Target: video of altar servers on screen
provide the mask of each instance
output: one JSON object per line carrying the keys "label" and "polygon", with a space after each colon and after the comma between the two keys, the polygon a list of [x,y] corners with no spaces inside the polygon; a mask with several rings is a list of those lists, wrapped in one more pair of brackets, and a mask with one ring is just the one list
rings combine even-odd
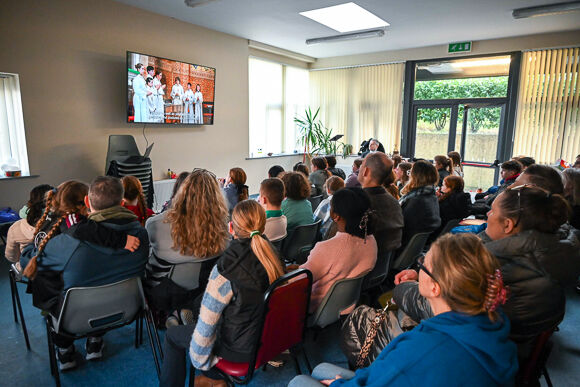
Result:
{"label": "video of altar servers on screen", "polygon": [[127,52],[128,74],[128,106],[127,110],[128,122],[143,123],[149,123],[207,125],[213,125],[214,112],[215,68],[185,63],[136,53]]}

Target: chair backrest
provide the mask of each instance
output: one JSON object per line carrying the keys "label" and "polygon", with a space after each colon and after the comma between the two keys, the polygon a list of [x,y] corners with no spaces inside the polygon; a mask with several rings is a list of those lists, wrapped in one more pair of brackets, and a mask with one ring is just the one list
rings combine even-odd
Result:
{"label": "chair backrest", "polygon": [[401,270],[405,269],[414,264],[417,258],[421,255],[427,241],[431,233],[425,232],[427,233],[418,233],[413,236],[407,245],[395,261],[393,266],[397,270]]}
{"label": "chair backrest", "polygon": [[437,236],[441,236],[446,234],[450,232],[454,227],[458,226],[460,222],[463,219],[453,219],[447,222],[447,223],[441,231],[439,235]]}
{"label": "chair backrest", "polygon": [[204,259],[201,259],[195,262],[189,262],[173,265],[170,271],[168,278],[174,283],[187,290],[197,289],[199,286],[199,282],[202,265],[210,265],[216,261],[221,256],[217,256]]}
{"label": "chair backrest", "polygon": [[310,252],[316,243],[321,223],[321,220],[318,221],[312,224],[300,226],[296,227],[285,239],[282,245],[282,257],[288,262],[295,262],[300,264],[305,262]]}
{"label": "chair backrest", "polygon": [[93,287],[83,287],[71,288],[66,292],[62,308],[55,327],[56,332],[63,332],[73,335],[84,335],[94,332],[105,331],[132,322],[145,305],[145,301],[140,278],[134,277],[111,284]]}
{"label": "chair backrest", "polygon": [[311,196],[307,198],[310,202],[312,207],[312,213],[313,211],[313,214],[320,204],[323,198],[323,196],[322,195],[319,195],[315,196]]}
{"label": "chair backrest", "polygon": [[321,302],[318,308],[311,316],[308,323],[308,327],[316,326],[322,328],[339,320],[341,312],[351,306],[356,304],[360,297],[361,288],[364,278],[368,272],[365,272],[357,277],[338,280],[332,286]]}
{"label": "chair backrest", "polygon": [[377,257],[376,263],[372,271],[367,274],[364,279],[362,286],[363,291],[377,286],[383,282],[387,276],[390,268],[390,264],[393,256],[393,251],[386,251],[379,254]]}
{"label": "chair backrest", "polygon": [[108,169],[111,161],[114,160],[121,161],[125,159],[130,156],[139,156],[140,153],[134,138],[132,135],[110,135],[109,139],[107,157],[106,159],[105,174]]}

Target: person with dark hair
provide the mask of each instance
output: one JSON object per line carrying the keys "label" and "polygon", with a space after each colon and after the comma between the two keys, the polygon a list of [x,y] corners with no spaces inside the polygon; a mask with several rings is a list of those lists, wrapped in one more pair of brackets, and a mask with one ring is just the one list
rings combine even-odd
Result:
{"label": "person with dark hair", "polygon": [[42,216],[45,210],[45,197],[47,192],[53,189],[51,185],[43,184],[35,187],[31,190],[29,199],[26,205],[25,217],[11,225],[7,233],[6,244],[4,256],[8,261],[19,264],[20,255],[25,246],[32,242],[34,235],[35,225]]}
{"label": "person with dark hair", "polygon": [[403,162],[398,165],[398,167],[393,171],[395,172],[396,180],[396,184],[399,190],[400,193],[404,187],[408,182],[410,177],[410,171],[412,167],[413,164],[408,162]]}
{"label": "person with dark hair", "polygon": [[248,199],[249,196],[248,187],[245,183],[246,183],[247,177],[245,171],[241,168],[237,167],[230,169],[228,177],[225,181],[225,184],[223,188],[224,193],[227,200],[230,213],[238,202]]}
{"label": "person with dark hair", "polygon": [[531,158],[533,157],[523,156],[520,156],[512,158],[522,164],[522,171],[524,171],[530,166],[536,164],[535,159]]}
{"label": "person with dark hair", "polygon": [[297,162],[293,167],[293,171],[303,173],[305,177],[309,178],[310,171],[307,165],[301,162]]}
{"label": "person with dark hair", "polygon": [[287,231],[290,232],[299,226],[313,223],[313,214],[311,202],[307,199],[310,195],[310,185],[306,177],[301,172],[286,172],[281,178],[284,184],[286,197],[283,201],[281,207],[282,213],[287,217]]}
{"label": "person with dark hair", "polygon": [[144,226],[147,219],[155,214],[150,208],[148,208],[140,180],[134,176],[124,176],[121,180],[123,184],[123,188],[124,192],[123,197],[123,206],[133,212],[137,216],[140,223]]}
{"label": "person with dark hair", "polygon": [[393,162],[393,170],[395,170],[402,161],[403,163],[403,161],[402,157],[398,154],[393,154],[392,158]]}
{"label": "person with dark hair", "polygon": [[436,168],[439,175],[439,179],[438,186],[441,187],[444,178],[454,173],[454,167],[452,159],[444,155],[438,155],[434,157],[434,164]]}
{"label": "person with dark hair", "polygon": [[166,85],[161,83],[161,78],[162,80],[163,75],[161,71],[157,70],[153,78],[153,86],[156,90],[157,102],[157,109],[156,107],[157,118],[156,122],[164,122],[165,116],[165,109],[164,98]]}
{"label": "person with dark hair", "polygon": [[[341,279],[356,277],[373,269],[377,256],[377,245],[373,233],[370,206],[370,199],[367,193],[361,188],[343,188],[333,194],[330,207],[330,216],[337,227],[337,233],[333,238],[317,243],[305,263],[300,266],[311,271],[313,275],[313,280],[310,307],[310,312],[315,311],[326,294],[335,282]],[[348,315],[355,305],[341,312]]]}
{"label": "person with dark hair", "polygon": [[[49,191],[45,213],[37,224],[35,232],[35,242],[25,247],[20,260],[24,275],[31,279],[34,305],[50,312],[54,316],[58,316],[66,290],[73,287],[87,287],[111,284],[129,278],[143,276],[149,252],[149,240],[146,231],[139,223],[135,214],[122,206],[123,194],[123,185],[118,178],[101,176],[95,179],[88,189],[85,184],[72,181],[61,184],[56,193]],[[76,367],[74,339],[54,333],[52,339],[57,348],[57,355],[61,371]],[[103,344],[102,337],[89,337],[86,344],[87,360],[102,358]],[[110,247],[114,241],[107,245],[97,245],[92,241],[98,238],[102,229],[108,230],[110,239],[116,236],[128,240],[124,249]],[[86,212],[85,203],[90,209],[88,216],[89,223],[95,224],[94,231],[87,233],[91,240],[77,238],[76,235],[82,225],[78,220],[78,215]],[[133,239],[137,240],[136,244],[129,246]],[[115,204],[106,207],[110,202]],[[133,238],[125,237],[126,233]]]}
{"label": "person with dark hair", "polygon": [[271,178],[279,177],[279,174],[285,171],[283,167],[279,165],[273,165],[268,171],[268,177]]}
{"label": "person with dark hair", "polygon": [[438,199],[439,201],[439,210],[441,221],[441,230],[450,220],[459,220],[463,219],[469,215],[471,204],[471,199],[470,194],[464,192],[464,180],[460,177],[455,175],[451,175],[444,178],[441,190],[441,194]]}
{"label": "person with dark hair", "polygon": [[287,219],[281,210],[281,206],[285,196],[285,190],[283,181],[277,177],[262,180],[260,187],[259,202],[264,208],[266,212],[266,222],[264,234],[270,241],[277,241],[287,237]]}
{"label": "person with dark hair", "polygon": [[419,160],[413,164],[408,184],[402,190],[403,195],[399,201],[402,208],[404,220],[403,239],[403,246],[406,246],[410,239],[417,233],[432,232],[439,228],[441,224],[438,201],[435,192],[435,186],[439,179],[438,173],[435,167],[430,163],[424,160]]}
{"label": "person with dark hair", "polygon": [[187,84],[187,88],[184,94],[184,123],[194,123],[194,93],[192,89],[192,85],[189,81]]}
{"label": "person with dark hair", "polygon": [[196,84],[195,91],[193,98],[194,106],[194,119],[193,123],[196,124],[203,124],[203,96],[201,90],[201,86],[200,84]]}
{"label": "person with dark hair", "polygon": [[496,190],[489,190],[481,194],[477,194],[475,198],[479,199],[483,196],[484,202],[487,206],[491,206],[492,203],[499,194],[503,192],[506,188],[513,184],[520,175],[522,171],[522,165],[519,161],[515,160],[510,160],[501,164],[500,174],[501,178],[500,185]]}
{"label": "person with dark hair", "polygon": [[324,184],[330,176],[330,172],[326,171],[327,165],[326,159],[323,157],[314,157],[311,161],[311,166],[312,172],[308,177],[309,180],[313,187],[312,196],[317,196],[321,195],[326,199],[326,193],[324,189]]}
{"label": "person with dark hair", "polygon": [[400,192],[395,183],[396,179],[397,179],[395,174],[393,170],[391,168],[391,171],[386,179],[383,184],[383,185],[389,194],[393,196],[396,200],[400,200]]}
{"label": "person with dark hair", "polygon": [[386,346],[369,366],[353,372],[328,363],[322,363],[313,370],[312,377],[299,375],[290,382],[289,387],[340,386],[414,386],[426,385],[441,386],[447,385],[502,386],[513,385],[514,377],[518,369],[516,346],[508,339],[510,324],[500,307],[506,298],[498,261],[474,235],[444,235],[434,243],[426,254],[419,259],[419,273],[414,284],[432,312],[432,316],[410,331],[399,335]]}
{"label": "person with dark hair", "polygon": [[132,101],[134,110],[134,122],[139,123],[143,122],[147,122],[147,103],[146,99],[147,95],[147,88],[145,79],[146,75],[145,67],[140,63],[135,64],[135,68],[139,73],[132,81],[133,97]]}
{"label": "person with dark hair", "polygon": [[331,176],[326,182],[324,186],[328,197],[320,202],[320,203],[314,212],[314,218],[322,221],[320,228],[320,235],[323,240],[329,238],[327,234],[333,224],[331,217],[330,210],[331,200],[334,193],[341,189],[345,187],[344,180],[338,176]]}
{"label": "person with dark hair", "polygon": [[328,168],[327,166],[327,171],[331,173],[331,174],[339,177],[343,179],[344,180],[346,179],[346,175],[344,171],[340,168],[336,168],[336,164],[337,162],[336,157],[331,155],[332,156],[325,156],[325,158],[327,162]]}
{"label": "person with dark hair", "polygon": [[463,178],[464,174],[462,165],[461,156],[459,152],[455,151],[450,151],[447,156],[452,160],[453,164],[453,175],[455,175]]}
{"label": "person with dark hair", "polygon": [[362,185],[361,184],[358,180],[358,176],[361,165],[362,165],[363,159],[359,158],[353,161],[352,170],[352,172],[348,177],[345,182],[345,186],[348,187],[359,187]]}
{"label": "person with dark hair", "polygon": [[516,180],[511,183],[516,185],[529,184],[545,189],[553,194],[563,194],[564,188],[561,173],[553,167],[545,165],[533,164],[527,168],[518,176]]}
{"label": "person with dark hair", "polygon": [[577,169],[580,168],[580,155],[577,155],[574,163],[571,167]]}
{"label": "person with dark hair", "polygon": [[382,254],[388,251],[393,251],[401,246],[401,242],[403,227],[403,216],[401,208],[399,204],[395,198],[387,192],[383,185],[392,169],[393,162],[383,152],[376,152],[367,156],[363,161],[358,175],[358,179],[366,193],[369,195],[371,203],[370,208],[374,211],[376,222],[374,226],[374,234],[378,248],[378,254]]}
{"label": "person with dark hair", "polygon": [[186,171],[184,171],[179,174],[176,179],[173,187],[172,194],[169,200],[165,202],[162,208],[161,212],[163,212],[167,210],[167,209],[171,207],[172,201],[184,180],[188,177],[190,173]]}
{"label": "person with dark hair", "polygon": [[564,180],[564,196],[568,201],[572,209],[572,214],[570,220],[570,225],[580,231],[580,170],[573,168],[567,168],[562,173]]}
{"label": "person with dark hair", "polygon": [[184,90],[179,77],[176,77],[173,84],[171,92],[172,103],[174,106],[174,111],[177,118],[178,122],[183,122],[183,102]]}

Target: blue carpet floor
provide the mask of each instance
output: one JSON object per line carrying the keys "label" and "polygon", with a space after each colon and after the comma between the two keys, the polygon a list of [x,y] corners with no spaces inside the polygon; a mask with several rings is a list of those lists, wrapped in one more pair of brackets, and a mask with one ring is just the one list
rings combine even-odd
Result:
{"label": "blue carpet floor", "polygon": [[[44,321],[37,309],[32,306],[30,295],[26,294],[24,286],[18,285],[31,343],[31,351],[27,351],[20,325],[14,322],[11,304],[7,262],[0,256],[0,331],[3,337],[0,347],[0,386],[16,385],[21,386],[53,386],[54,382],[50,374]],[[79,364],[78,368],[61,374],[62,386],[154,386],[158,385],[153,359],[146,334],[144,338],[144,345],[136,350],[133,345],[135,329],[132,325],[108,333],[105,337],[106,343],[103,360],[88,362],[84,360],[84,341],[76,341]],[[566,317],[554,337],[554,349],[548,363],[548,369],[554,386],[580,386],[580,296],[574,292],[569,292]],[[331,362],[346,367],[346,359],[342,354],[338,346],[338,327],[332,326],[321,332],[316,341],[309,334],[306,346],[311,363],[315,365],[323,361]],[[269,367],[266,371],[258,370],[249,386],[285,386],[295,375],[293,363],[289,361],[280,368]],[[307,368],[302,364],[303,373]],[[541,385],[546,385],[543,379]]]}

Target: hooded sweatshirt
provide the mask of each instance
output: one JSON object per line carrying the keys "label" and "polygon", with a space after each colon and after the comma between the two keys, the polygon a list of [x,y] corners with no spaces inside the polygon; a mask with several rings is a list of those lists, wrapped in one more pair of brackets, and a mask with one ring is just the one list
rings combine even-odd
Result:
{"label": "hooded sweatshirt", "polygon": [[490,386],[513,385],[514,377],[518,369],[516,346],[508,337],[510,330],[509,320],[502,313],[497,322],[491,322],[485,314],[471,316],[452,311],[443,313],[424,321],[414,329],[395,338],[369,367],[357,371],[354,378],[347,380],[340,379],[332,383],[331,387],[344,386],[420,386],[447,386],[451,385]]}

